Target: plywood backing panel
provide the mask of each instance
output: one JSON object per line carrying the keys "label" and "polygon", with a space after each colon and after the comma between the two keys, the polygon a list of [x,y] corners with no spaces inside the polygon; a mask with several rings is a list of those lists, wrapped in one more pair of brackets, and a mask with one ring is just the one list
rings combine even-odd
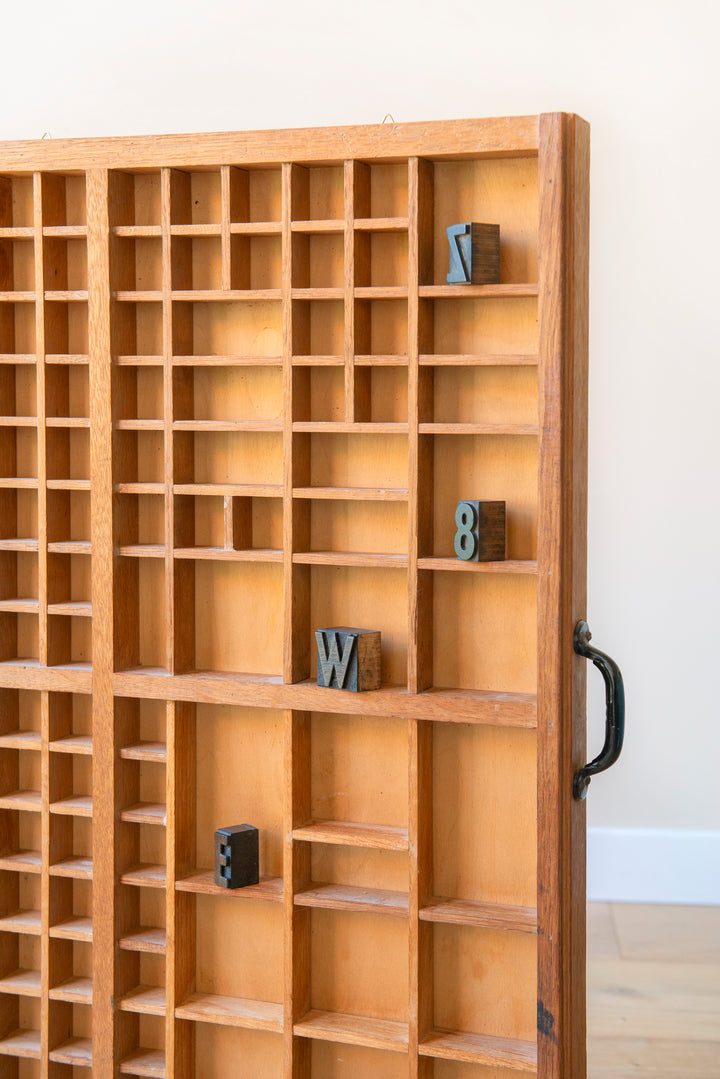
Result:
{"label": "plywood backing panel", "polygon": [[[586,139],[581,120],[557,116],[370,128],[0,146],[0,690],[5,706],[0,739],[0,1074],[64,1076],[81,1067],[96,1075],[227,1076],[319,1079],[369,1074],[385,1079],[494,1079],[518,1070],[545,1079],[583,1079],[581,872],[584,817],[569,805],[572,768],[583,763],[582,672],[569,662],[572,621],[584,613]],[[381,689],[360,695],[315,686],[315,629],[337,624],[382,631]],[[464,220],[500,224],[500,282],[484,286],[447,286],[447,226]],[[455,505],[467,498],[507,502],[506,559],[478,564],[457,561],[453,546]],[[260,883],[230,892],[213,883],[213,833],[244,821],[260,830]]]}

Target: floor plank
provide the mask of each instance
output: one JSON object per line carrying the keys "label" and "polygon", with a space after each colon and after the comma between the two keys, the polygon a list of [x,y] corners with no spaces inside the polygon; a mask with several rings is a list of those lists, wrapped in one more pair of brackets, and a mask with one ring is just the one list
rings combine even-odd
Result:
{"label": "floor plank", "polygon": [[720,907],[678,906],[615,903],[610,905],[621,954],[626,959],[646,959],[720,964]]}
{"label": "floor plank", "polygon": [[664,1039],[614,1038],[592,1038],[588,1039],[588,1079],[684,1079],[720,1079],[720,1055],[717,1042],[703,1042],[673,1041]]}

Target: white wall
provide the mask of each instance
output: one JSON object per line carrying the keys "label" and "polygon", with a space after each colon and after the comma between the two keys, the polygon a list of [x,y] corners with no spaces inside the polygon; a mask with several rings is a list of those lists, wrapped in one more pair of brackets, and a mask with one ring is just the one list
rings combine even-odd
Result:
{"label": "white wall", "polygon": [[[612,773],[593,782],[589,796],[591,835],[591,882],[596,894],[639,899],[624,872],[612,874],[613,836],[632,842],[629,863],[643,857],[652,899],[720,900],[718,875],[699,885],[692,875],[720,837],[720,720],[716,682],[718,585],[720,349],[717,72],[718,7],[710,0],[583,3],[579,0],[491,3],[486,0],[364,0],[352,4],[338,0],[252,0],[76,0],[75,4],[5,2],[2,21],[3,94],[0,139],[126,134],[379,122],[389,111],[397,121],[532,113],[559,109],[579,112],[592,123],[591,346],[589,619],[596,644],[618,658],[626,679],[628,726],[625,756]],[[602,743],[601,677],[592,671],[590,755]],[[653,876],[659,831],[667,837],[665,877]],[[681,889],[670,897],[667,873]],[[675,848],[688,856],[672,862]]]}

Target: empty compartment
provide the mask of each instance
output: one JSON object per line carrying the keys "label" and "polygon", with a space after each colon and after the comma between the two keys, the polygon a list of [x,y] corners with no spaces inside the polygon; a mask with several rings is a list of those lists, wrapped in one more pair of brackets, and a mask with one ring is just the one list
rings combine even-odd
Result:
{"label": "empty compartment", "polygon": [[34,243],[32,239],[22,240],[0,240],[0,290],[9,292],[18,291],[35,291]]}
{"label": "empty compartment", "polygon": [[278,368],[258,366],[236,367],[215,366],[174,369],[175,420],[193,419],[207,421],[227,421],[236,422],[260,420],[280,421],[282,414],[282,371]]}
{"label": "empty compartment", "polygon": [[200,237],[172,236],[172,290],[209,290],[222,288],[222,269],[221,240],[220,236]]}
{"label": "empty compartment", "polygon": [[14,488],[0,489],[0,539],[29,541],[32,546],[33,540],[37,542],[37,491],[32,489]]}
{"label": "empty compartment", "polygon": [[61,753],[90,754],[92,749],[92,698],[90,694],[77,694],[51,693],[49,700],[50,715],[49,720],[50,751]]}
{"label": "empty compartment", "polygon": [[63,302],[49,300],[46,304],[45,327],[45,351],[48,356],[61,356],[65,355],[84,356],[88,355],[88,303],[83,301]]}
{"label": "empty compartment", "polygon": [[47,471],[48,479],[80,479],[90,481],[90,434],[89,427],[49,427],[46,434],[47,452]]}
{"label": "empty compartment", "polygon": [[434,684],[438,686],[499,691],[535,693],[537,688],[537,605],[535,576],[437,572],[434,578],[433,646]]}
{"label": "empty compartment", "polygon": [[[23,873],[0,871],[0,881],[3,891],[2,911],[0,915],[0,930],[4,933],[23,934],[38,937],[41,931],[41,883],[39,875]],[[4,935],[2,939],[6,948],[14,943],[13,937]]]}
{"label": "empty compartment", "polygon": [[32,227],[34,223],[34,204],[33,176],[0,176],[0,226],[13,228],[24,227]]}
{"label": "empty compartment", "polygon": [[426,419],[442,423],[516,424],[538,424],[537,369],[533,366],[499,366],[495,367],[447,366],[436,368],[434,372],[434,415]]}
{"label": "empty compartment", "polygon": [[58,490],[52,489],[47,491],[47,519],[49,544],[82,543],[90,544],[90,490]]}
{"label": "empty compartment", "polygon": [[406,299],[385,298],[372,300],[362,299],[355,301],[355,355],[406,356],[408,344],[408,312]]}
{"label": "empty compartment", "polygon": [[1,302],[0,307],[0,354],[16,354],[26,356],[35,356],[36,348],[35,325],[35,304],[26,302]]}
{"label": "empty compartment", "polygon": [[[199,670],[215,670],[277,675],[282,667],[283,619],[282,588],[283,583],[282,566],[269,564],[199,561],[194,563],[195,599],[195,631],[194,636],[195,668]],[[244,618],[237,617],[240,610],[245,612]]]}
{"label": "empty compartment", "polygon": [[258,1030],[246,1030],[200,1022],[195,1029],[195,1079],[226,1079],[228,1061],[232,1061],[234,1079],[274,1079],[282,1073],[284,1056],[283,1040],[280,1034]]}
{"label": "empty compartment", "polygon": [[534,908],[537,902],[536,769],[536,732],[532,730],[497,728],[456,724],[436,724],[433,741],[433,891],[436,897],[455,898],[482,903],[495,903]]}
{"label": "empty compartment", "polygon": [[77,816],[90,818],[92,814],[92,757],[88,754],[67,753],[60,756],[53,756],[53,765],[49,788],[50,812],[58,815]]}
{"label": "empty compartment", "polygon": [[192,172],[174,170],[171,174],[171,221],[173,225],[191,224],[196,225],[220,223],[222,219],[221,176],[219,171],[207,170]]}
{"label": "empty compartment", "polygon": [[14,477],[19,477],[23,479],[37,479],[37,433],[36,428],[21,426],[0,428],[0,451],[3,463],[2,475],[9,478]]}
{"label": "empty compartment", "polygon": [[344,218],[344,172],[342,164],[337,166],[312,166],[306,169],[298,167],[293,171],[293,220],[336,220]]}
{"label": "empty compartment", "polygon": [[530,933],[517,933],[463,926],[435,924],[433,930],[434,1025],[438,1030],[480,1034],[535,1043],[537,1028],[537,938]]}
{"label": "empty compartment", "polygon": [[158,237],[114,237],[112,241],[111,280],[113,289],[120,291],[160,291],[163,286],[162,263],[162,239]]}
{"label": "empty compartment", "polygon": [[51,1001],[64,1001],[68,1003],[88,1005],[92,1003],[92,946],[87,942],[74,940],[51,939],[50,945],[49,966],[50,996]]}
{"label": "empty compartment", "polygon": [[229,167],[228,173],[229,208],[231,223],[252,223],[275,222],[279,225],[282,217],[282,174],[280,168],[258,168],[244,169]]}
{"label": "empty compartment", "polygon": [[115,304],[115,316],[111,323],[113,353],[118,356],[163,356],[163,337],[162,304],[154,301],[134,302],[123,301]]}
{"label": "empty compartment", "polygon": [[149,430],[134,431],[117,431],[116,441],[117,480],[122,483],[163,483],[165,478],[164,445],[163,430]]}
{"label": "empty compartment", "polygon": [[209,1022],[223,1018],[223,1012],[233,1013],[233,1004],[222,1002],[221,1014],[213,1013],[214,997],[220,996],[238,999],[238,1011],[247,1000],[277,1004],[277,1009],[266,1009],[269,1018],[275,1017],[279,1028],[282,1022],[283,978],[283,913],[281,903],[233,902],[221,896],[196,895],[196,940],[195,993],[188,1007],[195,1011],[203,1010]]}
{"label": "empty compartment", "polygon": [[536,158],[506,158],[476,161],[436,162],[434,166],[434,280],[421,283],[445,284],[449,260],[449,248],[446,229],[451,224],[473,221],[500,225],[500,282],[524,283],[537,281],[538,181],[538,164]]}
{"label": "empty compartment", "polygon": [[183,303],[173,303],[173,326],[174,330],[173,351],[176,356],[196,355],[205,356],[281,357],[283,352],[282,335],[282,311],[280,302],[264,300],[251,305],[244,301]]}
{"label": "empty compartment", "polygon": [[355,501],[351,499],[316,499],[311,502],[310,547],[313,552],[392,554],[403,555],[407,553],[408,528],[407,503],[390,501],[372,502]]}
{"label": "empty compartment", "polygon": [[45,237],[43,244],[43,275],[45,291],[86,291],[88,286],[87,263],[87,245],[85,239],[64,239],[53,237]]}
{"label": "empty compartment", "polygon": [[231,288],[240,290],[249,289],[280,289],[282,285],[282,253],[281,238],[279,234],[271,235],[233,235],[231,247]]}
{"label": "empty compartment", "polygon": [[537,353],[538,341],[537,300],[533,297],[487,298],[458,297],[420,301],[427,313],[427,304],[432,306],[432,315],[425,315],[425,324],[432,327],[421,347],[421,351],[444,355],[532,355]]}
{"label": "empty compartment", "polygon": [[344,233],[328,233],[294,232],[292,243],[292,287],[297,288],[344,288]]}
{"label": "empty compartment", "polygon": [[41,178],[43,226],[84,226],[86,222],[86,186],[84,173],[64,175],[53,173],[44,173]]}
{"label": "empty compartment", "polygon": [[162,366],[158,364],[137,366],[129,365],[115,366],[113,373],[113,389],[118,419],[141,419],[162,421],[164,412],[164,383]]}
{"label": "empty compartment", "polygon": [[339,434],[319,432],[311,435],[310,483],[313,487],[330,488],[342,487],[401,492],[407,493],[408,472],[407,441],[404,436],[365,434]]}
{"label": "empty compartment", "polygon": [[71,879],[92,880],[92,819],[53,813],[50,819],[50,845],[49,854],[51,875]]}
{"label": "empty compartment", "polygon": [[48,420],[55,418],[89,418],[89,374],[87,365],[71,365],[60,363],[54,363],[45,369],[45,404]]}
{"label": "empty compartment", "polygon": [[280,485],[282,481],[282,436],[280,432],[230,431],[201,431],[175,435],[175,486],[190,483],[228,485]]}
{"label": "empty compartment", "polygon": [[355,287],[408,287],[408,237],[406,231],[355,231]]}
{"label": "empty compartment", "polygon": [[89,944],[92,940],[92,882],[89,880],[53,877],[50,882],[50,935],[52,939],[84,941]]}
{"label": "empty compartment", "polygon": [[294,300],[292,306],[293,354],[297,356],[344,356],[344,305],[342,300],[326,300]]}
{"label": "empty compartment", "polygon": [[128,172],[114,171],[110,173],[110,220],[112,226],[153,226],[159,229],[161,221],[161,176],[159,171],[154,172],[150,171],[134,174]]}
{"label": "empty compartment", "polygon": [[311,1011],[339,1014],[337,1024],[339,1028],[333,1040],[343,1041],[342,1031],[343,1017],[361,1017],[385,1020],[398,1024],[406,1029],[408,1014],[408,991],[407,958],[409,942],[407,921],[397,918],[386,918],[377,915],[315,909],[310,912],[310,983]]}

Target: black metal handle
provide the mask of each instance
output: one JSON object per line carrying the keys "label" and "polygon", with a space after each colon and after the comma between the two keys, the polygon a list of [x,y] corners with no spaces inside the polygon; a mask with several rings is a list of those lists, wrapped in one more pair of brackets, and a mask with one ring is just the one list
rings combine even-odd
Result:
{"label": "black metal handle", "polygon": [[583,768],[575,774],[573,784],[573,797],[579,800],[585,798],[591,777],[605,771],[615,763],[620,755],[624,739],[625,705],[623,679],[618,665],[606,654],[590,645],[591,635],[588,625],[585,621],[579,621],[575,627],[574,636],[574,650],[576,654],[591,660],[600,671],[604,679],[606,692],[606,719],[605,740],[601,753]]}

